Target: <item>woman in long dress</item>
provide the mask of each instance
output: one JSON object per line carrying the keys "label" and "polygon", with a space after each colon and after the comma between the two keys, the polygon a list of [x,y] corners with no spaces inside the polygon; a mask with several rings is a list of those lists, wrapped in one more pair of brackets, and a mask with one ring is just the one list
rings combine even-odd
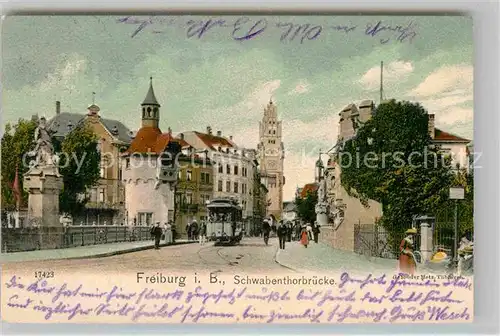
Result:
{"label": "woman in long dress", "polygon": [[413,228],[406,230],[406,236],[401,242],[400,246],[399,267],[400,272],[412,275],[414,274],[416,267],[416,263],[414,253],[413,254],[414,248],[414,236],[417,232],[417,230]]}
{"label": "woman in long dress", "polygon": [[303,227],[301,231],[301,234],[300,243],[306,247],[304,248],[307,248],[309,241],[309,236],[306,227]]}

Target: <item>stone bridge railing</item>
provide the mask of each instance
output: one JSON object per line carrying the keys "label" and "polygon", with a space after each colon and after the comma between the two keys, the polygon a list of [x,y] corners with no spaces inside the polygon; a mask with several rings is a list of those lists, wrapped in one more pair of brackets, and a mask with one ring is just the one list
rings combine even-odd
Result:
{"label": "stone bridge railing", "polygon": [[131,227],[125,226],[69,226],[64,228],[54,227],[5,228],[1,227],[1,247],[3,253],[38,250],[43,249],[41,241],[49,239],[53,241],[57,241],[56,248],[67,248],[81,246],[122,242],[143,241],[152,239],[150,233],[151,228],[142,226]]}

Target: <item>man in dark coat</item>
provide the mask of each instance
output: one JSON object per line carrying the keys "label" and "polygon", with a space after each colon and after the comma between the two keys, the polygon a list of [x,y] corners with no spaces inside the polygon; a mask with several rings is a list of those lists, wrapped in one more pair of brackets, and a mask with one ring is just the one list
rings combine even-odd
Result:
{"label": "man in dark coat", "polygon": [[160,222],[156,222],[155,226],[151,229],[151,235],[154,237],[155,245],[154,244],[155,249],[159,249],[160,248],[159,246],[163,231],[160,226]]}
{"label": "man in dark coat", "polygon": [[264,220],[262,227],[264,241],[266,242],[269,238],[270,233],[271,231],[271,227],[268,221],[266,220]]}
{"label": "man in dark coat", "polygon": [[314,228],[313,226],[313,230],[314,242],[317,243],[318,243],[318,241],[320,230],[320,225],[317,224],[319,223],[315,223]]}
{"label": "man in dark coat", "polygon": [[285,249],[285,244],[287,237],[288,230],[286,226],[282,221],[277,228],[277,233],[279,240],[280,249]]}
{"label": "man in dark coat", "polygon": [[293,230],[291,222],[287,222],[286,226],[287,228],[287,241],[290,242],[292,241],[292,232]]}

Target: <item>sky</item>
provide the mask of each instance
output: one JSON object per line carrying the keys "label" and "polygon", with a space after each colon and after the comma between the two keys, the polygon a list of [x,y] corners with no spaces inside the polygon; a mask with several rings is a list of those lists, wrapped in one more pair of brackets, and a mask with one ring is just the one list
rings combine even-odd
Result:
{"label": "sky", "polygon": [[262,119],[264,108],[272,96],[283,124],[283,139],[286,150],[284,200],[293,200],[296,187],[314,181],[314,165],[320,150],[327,150],[335,144],[338,131],[338,114],[344,106],[367,99],[379,102],[380,62],[384,61],[384,97],[419,102],[431,113],[436,114],[436,127],[473,140],[473,62],[472,18],[456,16],[358,16],[168,16],[30,16],[6,17],[2,31],[2,124],[37,114],[49,118],[55,114],[55,101],[60,99],[63,112],[85,113],[95,94],[95,103],[100,106],[102,117],[120,120],[134,131],[140,127],[140,106],[146,94],[151,76],[161,108],[160,128],[165,132],[170,126],[174,133],[191,130],[204,131],[208,125],[233,139],[240,147],[255,148],[258,142],[259,130],[258,122]]}

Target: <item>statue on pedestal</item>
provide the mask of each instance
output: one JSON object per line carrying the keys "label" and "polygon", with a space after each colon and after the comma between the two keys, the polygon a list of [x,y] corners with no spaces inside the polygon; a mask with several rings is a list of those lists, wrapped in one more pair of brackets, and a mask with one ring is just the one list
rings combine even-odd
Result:
{"label": "statue on pedestal", "polygon": [[328,225],[328,212],[327,189],[327,176],[325,176],[319,181],[318,196],[318,200],[315,209],[317,221],[318,225],[323,226]]}
{"label": "statue on pedestal", "polygon": [[35,130],[34,139],[35,147],[28,155],[33,157],[34,155],[35,160],[31,162],[31,170],[37,168],[47,167],[51,167],[55,166],[58,160],[57,156],[54,153],[54,148],[52,142],[52,135],[58,131],[47,127],[45,117],[41,117],[39,121],[37,128]]}

